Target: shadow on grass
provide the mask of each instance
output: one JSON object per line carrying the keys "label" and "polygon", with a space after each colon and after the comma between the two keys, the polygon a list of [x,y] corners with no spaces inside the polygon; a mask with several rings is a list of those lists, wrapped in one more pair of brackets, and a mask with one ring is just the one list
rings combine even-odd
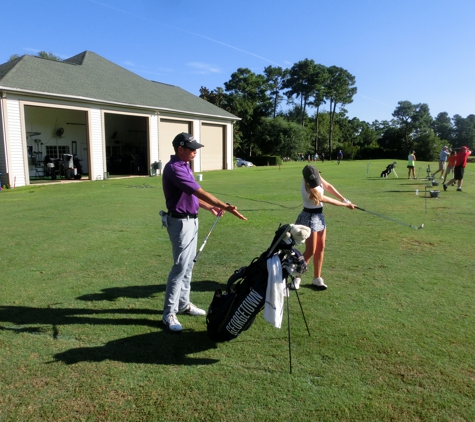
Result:
{"label": "shadow on grass", "polygon": [[158,293],[164,293],[167,286],[163,285],[153,284],[155,285],[139,286],[114,287],[102,289],[100,293],[85,294],[76,298],[77,300],[86,301],[113,301],[119,298],[149,298]]}
{"label": "shadow on grass", "polygon": [[[103,289],[98,293],[85,294],[76,298],[77,300],[86,301],[114,301],[120,298],[149,298],[159,293],[165,293],[166,285],[162,284],[160,285],[137,286],[114,287]],[[222,284],[211,280],[201,280],[199,281],[195,281],[191,283],[191,291],[204,292],[208,291],[213,292],[218,289],[222,288]]]}
{"label": "shadow on grass", "polygon": [[[69,308],[36,308],[20,306],[1,306],[0,311],[0,321],[16,325],[12,327],[0,326],[0,330],[10,331],[20,334],[40,334],[50,336],[54,339],[62,339],[61,326],[73,324],[104,325],[143,325],[155,328],[159,327],[162,331],[148,333],[111,341],[102,346],[74,348],[54,355],[55,360],[70,364],[81,362],[99,362],[105,360],[110,360],[128,363],[140,363],[174,365],[202,365],[215,363],[219,360],[203,358],[195,358],[187,356],[217,347],[216,343],[211,340],[206,332],[184,331],[180,333],[172,333],[166,330],[163,325],[156,320],[144,318],[118,318],[111,315],[118,314],[126,315],[143,314],[159,315],[162,311],[138,309],[113,309],[101,310]],[[44,325],[40,327],[25,327],[25,325]],[[97,315],[104,315],[104,318]]]}
{"label": "shadow on grass", "polygon": [[69,365],[81,362],[101,362],[107,360],[128,363],[172,365],[207,365],[220,362],[216,359],[190,357],[190,355],[217,348],[216,343],[211,340],[205,332],[184,331],[180,333],[173,333],[166,331],[162,331],[134,336],[108,342],[104,346],[75,348],[54,355],[55,361],[61,361]]}
{"label": "shadow on grass", "polygon": [[[142,325],[157,328],[158,321],[146,318],[128,318],[126,317],[116,318],[110,317],[115,314],[126,315],[142,315],[146,314],[155,315],[161,315],[162,311],[146,309],[92,309],[70,308],[37,308],[21,306],[0,306],[0,321],[13,323],[20,326],[30,324],[37,324],[50,325],[54,327],[64,325],[79,324],[102,325]],[[104,318],[99,316],[104,314]]]}

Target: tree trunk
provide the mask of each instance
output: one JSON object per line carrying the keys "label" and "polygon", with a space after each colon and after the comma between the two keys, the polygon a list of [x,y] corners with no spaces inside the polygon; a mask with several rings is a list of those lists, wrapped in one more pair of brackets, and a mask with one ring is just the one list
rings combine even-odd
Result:
{"label": "tree trunk", "polygon": [[318,151],[319,132],[319,107],[317,107],[316,118],[316,129],[315,146],[315,153],[319,152]]}
{"label": "tree trunk", "polygon": [[329,141],[329,160],[331,160],[332,150],[332,142],[333,130],[334,118],[336,107],[336,102],[333,102],[333,100],[330,100],[330,122]]}

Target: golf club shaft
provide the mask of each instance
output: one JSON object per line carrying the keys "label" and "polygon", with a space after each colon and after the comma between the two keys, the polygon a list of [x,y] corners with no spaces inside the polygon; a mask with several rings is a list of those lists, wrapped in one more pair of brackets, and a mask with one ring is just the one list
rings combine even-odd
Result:
{"label": "golf club shaft", "polygon": [[218,220],[221,217],[222,213],[222,212],[223,211],[219,212],[209,232],[199,250],[193,261],[194,262],[196,262],[199,256],[204,248],[205,244],[206,244],[208,239]]}
{"label": "golf club shaft", "polygon": [[423,227],[423,225],[419,226],[419,227],[414,225],[408,224],[399,220],[391,218],[381,214],[364,209],[360,207],[356,206],[355,208],[365,212],[367,212],[376,216],[383,218],[401,225],[410,227],[416,230],[417,230]]}

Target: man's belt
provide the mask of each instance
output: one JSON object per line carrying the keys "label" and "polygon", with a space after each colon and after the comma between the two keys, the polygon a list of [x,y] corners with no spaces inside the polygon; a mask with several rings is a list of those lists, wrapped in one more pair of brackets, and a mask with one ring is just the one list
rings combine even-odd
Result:
{"label": "man's belt", "polygon": [[186,219],[190,218],[195,219],[198,217],[198,214],[182,213],[178,213],[168,212],[168,215],[174,218],[179,219]]}

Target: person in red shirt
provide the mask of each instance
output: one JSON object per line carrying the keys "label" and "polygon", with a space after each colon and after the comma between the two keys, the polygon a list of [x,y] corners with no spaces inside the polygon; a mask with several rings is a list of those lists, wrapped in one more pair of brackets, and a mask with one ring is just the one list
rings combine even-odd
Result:
{"label": "person in red shirt", "polygon": [[454,178],[447,183],[442,184],[445,192],[448,186],[457,181],[457,191],[462,191],[462,185],[464,174],[464,170],[466,166],[469,155],[470,156],[471,152],[466,146],[462,146],[456,156],[456,163],[454,169]]}
{"label": "person in red shirt", "polygon": [[443,183],[445,184],[447,179],[447,176],[451,174],[452,173],[456,163],[456,152],[455,150],[451,150],[450,155],[447,160],[448,162],[446,170],[444,175],[444,179]]}

